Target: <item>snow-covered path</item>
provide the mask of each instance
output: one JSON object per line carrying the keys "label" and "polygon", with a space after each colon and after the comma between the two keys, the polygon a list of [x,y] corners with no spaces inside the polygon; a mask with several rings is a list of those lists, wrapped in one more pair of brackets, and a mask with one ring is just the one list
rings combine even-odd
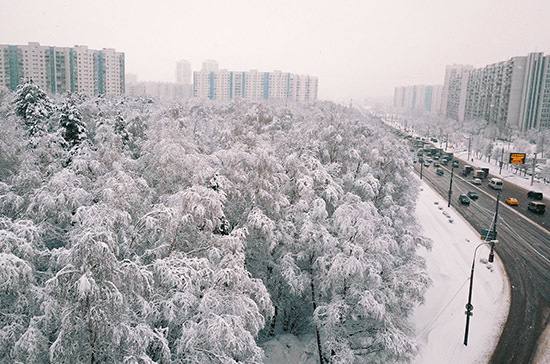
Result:
{"label": "snow-covered path", "polygon": [[496,256],[494,264],[485,264],[489,249],[485,247],[478,249],[474,279],[473,299],[474,313],[470,322],[469,346],[463,346],[465,319],[465,305],[467,301],[469,278],[474,249],[481,242],[477,233],[453,208],[448,208],[446,203],[434,190],[422,183],[422,190],[419,195],[416,214],[425,235],[433,240],[433,248],[429,251],[423,250],[419,253],[425,256],[429,275],[433,281],[433,285],[427,291],[424,304],[419,306],[415,311],[413,319],[417,333],[420,350],[415,363],[484,363],[488,361],[497,342],[508,312],[510,295],[508,281],[500,259]]}

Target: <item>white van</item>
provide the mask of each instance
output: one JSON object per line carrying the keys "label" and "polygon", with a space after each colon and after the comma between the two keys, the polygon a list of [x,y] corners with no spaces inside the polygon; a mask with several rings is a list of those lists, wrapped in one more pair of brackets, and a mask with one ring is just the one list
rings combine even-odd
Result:
{"label": "white van", "polygon": [[501,179],[495,178],[491,178],[488,186],[496,190],[502,190],[503,186],[503,182]]}

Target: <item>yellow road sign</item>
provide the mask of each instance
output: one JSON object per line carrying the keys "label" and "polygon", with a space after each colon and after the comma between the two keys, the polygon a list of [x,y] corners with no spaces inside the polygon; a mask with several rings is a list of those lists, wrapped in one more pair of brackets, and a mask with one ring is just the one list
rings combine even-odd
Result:
{"label": "yellow road sign", "polygon": [[526,153],[510,153],[509,162],[510,163],[516,165],[520,165],[525,163],[526,155]]}

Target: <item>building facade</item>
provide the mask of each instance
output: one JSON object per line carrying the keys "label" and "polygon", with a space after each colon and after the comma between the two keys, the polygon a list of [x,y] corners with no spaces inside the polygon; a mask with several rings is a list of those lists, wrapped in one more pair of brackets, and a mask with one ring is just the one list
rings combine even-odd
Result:
{"label": "building facade", "polygon": [[139,97],[145,97],[163,101],[171,101],[187,99],[191,97],[191,85],[182,84],[170,82],[160,82],[142,81],[140,82],[128,82],[126,88],[126,93],[128,96]]}
{"label": "building facade", "polygon": [[466,89],[470,72],[474,68],[470,65],[451,65],[446,67],[442,94],[441,109],[441,114],[455,120],[462,121],[464,120],[465,109]]}
{"label": "building facade", "polygon": [[185,60],[181,60],[176,63],[176,83],[181,84],[190,85],[192,81],[191,79],[192,77],[191,64],[189,61]]}
{"label": "building facade", "polygon": [[12,90],[16,89],[18,85],[28,80],[32,80],[46,91],[52,94],[58,94],[68,92],[75,92],[90,96],[104,95],[111,96],[123,95],[125,91],[125,60],[124,53],[117,52],[113,49],[93,50],[85,46],[64,47],[42,46],[38,43],[29,43],[25,45],[0,45],[0,84]]}
{"label": "building facade", "polygon": [[475,69],[471,66],[447,66],[443,91],[443,103],[442,114],[450,118],[461,122],[465,120],[484,120],[495,125],[500,129],[509,128],[517,129],[521,131],[532,130],[541,130],[550,128],[550,56],[539,53],[531,53],[526,56],[513,57],[508,60]]}
{"label": "building facade", "polygon": [[193,73],[193,95],[199,98],[223,101],[227,101],[238,99],[282,101],[309,102],[313,102],[317,100],[318,88],[318,81],[317,77],[306,75],[300,75],[278,71],[270,72],[264,72],[253,70],[242,72],[229,71],[224,69],[216,71],[209,71],[210,68],[203,66],[202,70]]}
{"label": "building facade", "polygon": [[422,114],[436,114],[440,113],[442,93],[443,85],[414,85],[412,86],[396,87],[394,93],[393,106],[400,112],[408,112],[413,111]]}

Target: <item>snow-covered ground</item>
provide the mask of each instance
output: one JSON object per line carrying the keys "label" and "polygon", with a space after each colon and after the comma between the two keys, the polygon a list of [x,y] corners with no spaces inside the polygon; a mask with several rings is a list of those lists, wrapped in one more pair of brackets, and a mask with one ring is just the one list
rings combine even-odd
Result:
{"label": "snow-covered ground", "polygon": [[[513,168],[507,169],[506,164],[503,166],[502,173],[498,174],[499,170],[498,163],[493,159],[489,164],[485,158],[482,160],[475,158],[471,154],[469,164],[481,168],[489,168],[491,174],[502,177],[506,177],[506,181],[512,183],[529,190],[536,190],[542,192],[546,196],[550,196],[550,184],[544,182],[540,180],[535,179],[532,187],[530,184],[531,180],[531,176],[527,175],[527,176],[520,175],[519,171],[515,173]],[[456,156],[464,160],[467,160],[467,152],[462,152],[456,153]],[[471,160],[473,157],[473,163]]]}
{"label": "snow-covered ground", "polygon": [[262,345],[265,353],[265,364],[292,364],[296,363],[305,364],[316,364],[319,362],[318,358],[318,354],[313,335],[311,335],[300,337],[290,334],[285,334],[268,341]]}
{"label": "snow-covered ground", "polygon": [[429,251],[424,250],[420,253],[425,256],[428,271],[433,283],[426,293],[425,302],[416,309],[413,318],[420,347],[420,351],[414,362],[419,363],[483,363],[487,362],[497,342],[508,313],[510,296],[508,281],[500,259],[496,255],[494,264],[486,263],[489,249],[484,246],[478,249],[474,279],[472,301],[474,314],[471,319],[468,347],[463,345],[465,322],[465,305],[467,301],[469,278],[474,249],[481,242],[477,233],[455,210],[446,207],[446,202],[428,186],[424,184],[419,196],[416,214],[426,236],[433,240],[433,248]]}
{"label": "snow-covered ground", "polygon": [[534,360],[535,364],[550,364],[550,325],[547,325],[546,329],[541,336],[538,343],[538,348]]}

